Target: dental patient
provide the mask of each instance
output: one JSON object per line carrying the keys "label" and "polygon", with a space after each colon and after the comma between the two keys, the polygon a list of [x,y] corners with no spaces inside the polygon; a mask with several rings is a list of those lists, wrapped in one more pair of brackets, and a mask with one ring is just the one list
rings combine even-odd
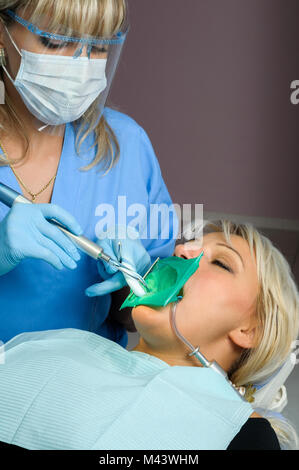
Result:
{"label": "dental patient", "polygon": [[[0,365],[0,441],[29,449],[183,450],[230,449],[249,423],[266,423],[252,448],[270,449],[288,448],[295,433],[285,421],[261,418],[255,411],[254,390],[274,376],[284,365],[290,353],[292,343],[298,336],[299,311],[298,292],[286,260],[270,241],[249,225],[237,225],[227,220],[206,224],[203,239],[176,246],[175,255],[187,259],[198,257],[200,253],[204,253],[195,272],[189,277],[176,301],[163,306],[139,305],[132,310],[132,317],[141,340],[131,352],[115,343],[90,332],[70,329],[20,334],[5,345],[5,364]],[[176,329],[210,361],[216,361],[227,374],[231,383],[211,368],[204,367],[190,351],[174,330],[173,321],[174,305]],[[245,439],[244,448],[251,448],[249,440]]]}

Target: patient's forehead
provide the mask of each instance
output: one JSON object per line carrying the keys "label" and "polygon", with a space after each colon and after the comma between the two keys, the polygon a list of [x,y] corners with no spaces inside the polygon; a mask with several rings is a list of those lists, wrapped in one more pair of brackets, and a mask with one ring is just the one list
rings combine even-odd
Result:
{"label": "patient's forehead", "polygon": [[219,243],[224,243],[228,245],[237,246],[244,246],[244,248],[248,246],[248,242],[238,235],[230,234],[228,241],[223,232],[212,232],[203,235],[202,239],[197,239],[183,242],[186,247],[190,244],[190,248],[194,246],[203,247],[206,245],[211,245]]}
{"label": "patient's forehead", "polygon": [[226,238],[224,233],[222,232],[214,232],[210,233],[204,234],[203,239],[203,245],[207,244],[216,243],[222,243],[231,244],[232,246],[240,241],[244,241],[247,245],[247,242],[241,237],[237,235],[231,234],[228,240]]}
{"label": "patient's forehead", "polygon": [[230,246],[239,252],[242,257],[246,262],[250,262],[255,268],[255,256],[252,256],[248,242],[244,238],[240,236],[235,234],[230,234],[228,241],[223,232],[211,232],[204,235],[202,239],[188,241],[184,243],[185,250],[190,251],[201,251],[207,249],[215,249],[219,246],[224,245]]}

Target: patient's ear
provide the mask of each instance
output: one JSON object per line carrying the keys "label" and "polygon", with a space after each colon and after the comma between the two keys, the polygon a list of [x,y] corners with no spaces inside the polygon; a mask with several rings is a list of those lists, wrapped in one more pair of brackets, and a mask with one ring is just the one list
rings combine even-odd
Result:
{"label": "patient's ear", "polygon": [[231,341],[237,346],[241,348],[248,349],[255,347],[256,343],[256,332],[257,330],[255,322],[251,321],[247,324],[245,324],[235,329],[228,333],[228,336]]}

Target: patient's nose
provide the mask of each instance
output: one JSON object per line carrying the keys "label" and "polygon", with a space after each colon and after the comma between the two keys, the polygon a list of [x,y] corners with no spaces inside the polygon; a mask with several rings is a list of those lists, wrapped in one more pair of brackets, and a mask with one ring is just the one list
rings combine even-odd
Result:
{"label": "patient's nose", "polygon": [[196,246],[195,245],[192,249],[192,244],[190,243],[185,243],[187,244],[183,244],[177,245],[174,252],[175,256],[177,256],[186,259],[190,259],[199,256],[203,249]]}

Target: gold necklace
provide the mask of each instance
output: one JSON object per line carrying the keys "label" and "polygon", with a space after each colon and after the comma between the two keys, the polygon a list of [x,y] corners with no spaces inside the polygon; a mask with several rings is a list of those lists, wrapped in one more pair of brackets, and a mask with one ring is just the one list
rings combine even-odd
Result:
{"label": "gold necklace", "polygon": [[50,181],[42,188],[42,190],[37,193],[33,193],[29,190],[21,179],[16,173],[11,164],[6,151],[1,140],[0,141],[0,146],[7,160],[9,165],[15,176],[19,182],[32,198],[32,202],[34,202],[39,195],[45,191],[56,178],[57,177],[58,169],[54,177],[52,177]]}

